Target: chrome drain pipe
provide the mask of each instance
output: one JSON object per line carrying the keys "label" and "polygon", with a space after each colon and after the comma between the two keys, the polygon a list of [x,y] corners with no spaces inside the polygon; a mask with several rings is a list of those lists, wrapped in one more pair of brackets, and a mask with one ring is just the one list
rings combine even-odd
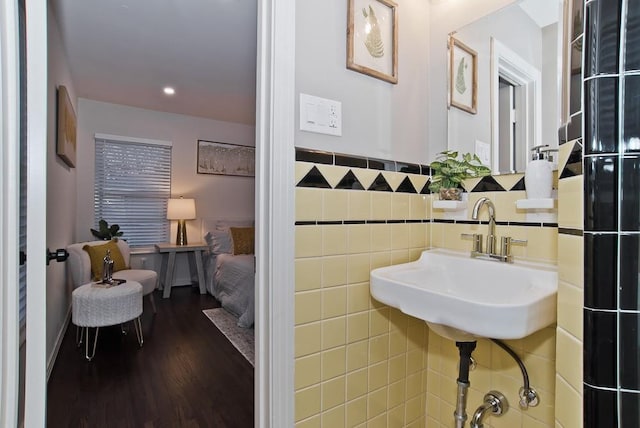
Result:
{"label": "chrome drain pipe", "polygon": [[456,409],[454,413],[455,423],[455,428],[464,428],[465,423],[467,419],[466,409],[467,403],[467,393],[469,386],[469,382],[466,383],[458,381],[457,396],[456,405]]}
{"label": "chrome drain pipe", "polygon": [[483,423],[485,415],[489,414],[489,412],[497,416],[500,416],[508,410],[508,403],[506,397],[501,393],[497,391],[491,391],[484,396],[484,403],[475,411],[470,424],[471,428],[485,428]]}
{"label": "chrome drain pipe", "polygon": [[457,391],[456,409],[454,413],[455,425],[456,428],[463,428],[467,419],[466,409],[467,401],[467,394],[470,383],[469,380],[469,369],[472,361],[471,354],[476,347],[476,341],[472,342],[456,342],[456,345],[459,349],[460,358],[459,365],[459,375],[457,381],[458,386]]}

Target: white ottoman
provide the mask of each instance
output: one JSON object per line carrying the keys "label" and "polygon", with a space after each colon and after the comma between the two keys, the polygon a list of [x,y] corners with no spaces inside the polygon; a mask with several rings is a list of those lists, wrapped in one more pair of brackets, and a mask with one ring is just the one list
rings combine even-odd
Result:
{"label": "white ottoman", "polygon": [[[80,337],[80,344],[84,335],[85,339],[85,356],[90,362],[95,355],[99,327],[121,324],[133,320],[139,344],[143,346],[143,340],[140,316],[143,310],[142,295],[143,290],[141,284],[135,281],[127,281],[125,283],[107,288],[101,285],[92,283],[83,285],[74,290],[72,294],[72,322],[82,329]],[[89,355],[89,327],[95,327],[96,331],[91,355]]]}

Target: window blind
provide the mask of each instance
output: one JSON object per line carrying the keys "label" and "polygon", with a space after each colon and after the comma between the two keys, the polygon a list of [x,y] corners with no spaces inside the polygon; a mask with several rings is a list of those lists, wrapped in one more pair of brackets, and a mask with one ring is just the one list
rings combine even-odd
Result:
{"label": "window blind", "polygon": [[106,220],[110,225],[118,224],[123,235],[131,247],[149,246],[159,242],[168,242],[169,223],[166,217],[167,200],[171,192],[171,145],[167,144],[147,142],[137,139],[125,139],[105,138],[95,135],[95,169],[94,202],[95,224],[97,229],[100,218]]}

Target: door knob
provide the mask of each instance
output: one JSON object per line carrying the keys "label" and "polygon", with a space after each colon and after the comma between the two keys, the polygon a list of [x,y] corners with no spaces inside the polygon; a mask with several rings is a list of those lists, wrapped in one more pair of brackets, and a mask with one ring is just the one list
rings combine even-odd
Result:
{"label": "door knob", "polygon": [[46,254],[46,264],[49,265],[50,260],[55,260],[58,262],[62,262],[66,261],[69,256],[69,254],[66,249],[62,248],[63,249],[58,249],[54,252],[49,251],[47,247]]}

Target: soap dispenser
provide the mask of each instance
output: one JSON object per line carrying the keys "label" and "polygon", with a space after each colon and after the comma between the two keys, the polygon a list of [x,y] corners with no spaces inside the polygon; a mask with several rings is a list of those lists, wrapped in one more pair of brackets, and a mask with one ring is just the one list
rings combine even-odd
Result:
{"label": "soap dispenser", "polygon": [[539,145],[532,148],[531,159],[526,168],[525,175],[525,183],[527,199],[540,199],[551,198],[552,191],[553,171],[553,164],[548,152],[556,150],[550,149],[548,145]]}

